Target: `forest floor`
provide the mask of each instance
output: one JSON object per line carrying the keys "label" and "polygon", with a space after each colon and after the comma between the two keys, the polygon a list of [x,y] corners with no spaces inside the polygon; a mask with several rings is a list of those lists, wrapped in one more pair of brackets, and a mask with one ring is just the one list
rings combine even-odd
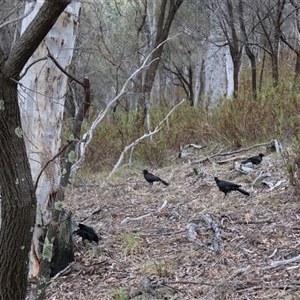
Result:
{"label": "forest floor", "polygon": [[[289,183],[281,156],[274,152],[266,153],[266,149],[261,147],[231,155],[204,160],[202,163],[192,164],[176,159],[171,166],[160,169],[147,169],[170,183],[167,187],[156,181],[152,187],[144,180],[141,169],[126,169],[113,178],[113,182],[92,182],[78,188],[68,188],[65,202],[68,209],[72,211],[74,221],[92,226],[101,238],[98,246],[88,242],[84,246],[80,237],[74,236],[75,261],[71,264],[70,268],[49,282],[47,290],[47,300],[84,299],[102,300],[111,299],[238,299],[300,299],[300,203]],[[249,198],[238,192],[232,192],[225,199],[223,193],[219,191],[214,180],[214,176],[241,184],[250,194]],[[234,163],[261,152],[266,154],[262,163],[246,175],[234,168]],[[264,180],[270,184],[263,183],[254,186],[250,183],[262,173],[271,175]],[[198,159],[203,157],[200,150]],[[197,169],[198,175],[194,172],[193,168]]]}

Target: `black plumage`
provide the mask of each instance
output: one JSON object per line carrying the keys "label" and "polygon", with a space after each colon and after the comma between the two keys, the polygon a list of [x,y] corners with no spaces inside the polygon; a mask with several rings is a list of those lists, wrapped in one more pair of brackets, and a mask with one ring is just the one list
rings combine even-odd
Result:
{"label": "black plumage", "polygon": [[99,239],[99,238],[93,228],[91,227],[80,223],[78,226],[79,226],[79,229],[73,232],[73,233],[78,235],[82,237],[82,238],[83,244],[85,240],[89,240],[91,242],[93,241],[97,243],[98,245]]}
{"label": "black plumage", "polygon": [[242,162],[240,163],[242,164],[253,163],[251,164],[257,165],[261,163],[262,161],[262,159],[265,155],[261,153],[257,156],[254,156],[249,158]]}
{"label": "black plumage", "polygon": [[147,179],[145,180],[151,184],[149,185],[153,185],[153,181],[154,183],[155,181],[160,182],[167,186],[170,184],[168,183],[157,176],[154,175],[150,173],[146,170],[143,170],[144,178]]}
{"label": "black plumage", "polygon": [[219,188],[219,190],[223,192],[225,194],[224,197],[225,198],[228,193],[232,191],[238,191],[245,195],[249,196],[250,194],[244,190],[240,188],[242,186],[240,185],[226,181],[222,180],[219,180],[216,176],[214,179],[215,179],[216,183]]}

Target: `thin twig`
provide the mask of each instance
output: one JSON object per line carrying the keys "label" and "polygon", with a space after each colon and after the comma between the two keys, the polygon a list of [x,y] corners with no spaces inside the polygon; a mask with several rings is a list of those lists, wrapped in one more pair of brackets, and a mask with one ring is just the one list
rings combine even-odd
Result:
{"label": "thin twig", "polygon": [[126,217],[123,221],[122,220],[120,224],[123,225],[129,222],[129,221],[133,221],[140,220],[147,217],[154,215],[160,212],[167,204],[168,203],[167,200],[165,200],[161,207],[156,210],[155,212],[151,212],[141,216],[137,217]]}
{"label": "thin twig", "polygon": [[38,175],[34,186],[34,192],[36,192],[39,180],[43,172],[51,162],[52,162],[62,153],[63,153],[72,141],[68,141],[68,144],[65,145],[53,158],[49,160],[41,170]]}
{"label": "thin twig", "polygon": [[34,1],[30,1],[32,2],[31,6],[25,14],[18,18],[10,20],[4,23],[0,24],[0,29],[12,23],[14,23],[18,22],[23,19],[27,17],[27,16],[31,14],[34,9],[36,4],[36,0]]}
{"label": "thin twig", "polygon": [[84,84],[76,78],[69,73],[65,71],[65,70],[58,62],[51,53],[48,47],[47,46],[48,56],[54,63],[62,73],[63,73],[74,81],[78,83],[80,85],[85,88]]}
{"label": "thin twig", "polygon": [[159,131],[161,130],[161,126],[168,118],[173,111],[184,102],[185,102],[185,99],[183,99],[183,100],[172,108],[161,122],[155,127],[154,131],[151,132],[147,134],[147,133],[137,139],[129,145],[125,147],[120,156],[117,163],[115,165],[113,169],[108,176],[107,179],[109,179],[119,167],[127,151],[135,146],[144,139],[153,135]]}

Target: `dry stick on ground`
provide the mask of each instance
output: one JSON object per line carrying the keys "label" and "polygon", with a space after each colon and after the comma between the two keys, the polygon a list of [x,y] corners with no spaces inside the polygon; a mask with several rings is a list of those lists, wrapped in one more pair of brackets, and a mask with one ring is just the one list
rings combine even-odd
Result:
{"label": "dry stick on ground", "polygon": [[162,236],[177,234],[179,234],[184,232],[187,230],[181,230],[177,231],[173,231],[160,233],[154,234],[139,234],[139,237],[147,237]]}
{"label": "dry stick on ground", "polygon": [[221,149],[219,152],[208,157],[202,158],[198,160],[191,162],[191,164],[195,164],[200,163],[215,157],[219,156],[223,156],[230,155],[246,151],[248,151],[254,148],[264,146],[271,146],[274,144],[274,140],[270,141],[272,142],[267,142],[253,145],[253,146],[246,148],[242,148],[234,151],[228,152],[224,152],[223,154]]}
{"label": "dry stick on ground", "polygon": [[273,262],[268,266],[263,267],[262,270],[265,270],[274,268],[284,265],[295,262],[300,260],[300,255],[297,256],[290,259],[278,261],[275,261]]}
{"label": "dry stick on ground", "polygon": [[[243,293],[247,291],[252,291],[264,289],[273,289],[286,290],[290,289],[291,290],[295,290],[295,291],[299,290],[299,284],[297,283],[294,285],[288,285],[284,284],[280,285],[271,285],[273,286],[267,285],[263,285],[253,286],[241,289],[236,289],[236,292],[239,293]],[[297,298],[290,298],[293,299],[299,299],[299,297]]]}
{"label": "dry stick on ground", "polygon": [[202,149],[206,147],[206,145],[203,146],[194,144],[188,144],[184,146],[180,145],[179,148],[179,152],[178,156],[179,158],[183,158],[192,154],[192,153],[187,151],[186,149],[192,147],[198,150]]}
{"label": "dry stick on ground", "polygon": [[108,261],[109,260],[105,260],[91,265],[83,265],[79,263],[75,262],[71,262],[66,268],[62,270],[54,276],[51,280],[52,281],[53,281],[57,278],[62,275],[67,275],[74,271],[77,271],[78,273],[82,273],[80,272],[85,271],[85,273],[91,273],[98,270],[102,267],[109,264]]}
{"label": "dry stick on ground", "polygon": [[239,275],[242,275],[247,272],[251,269],[251,266],[249,265],[247,266],[246,267],[235,270],[233,273],[227,280],[230,280]]}
{"label": "dry stick on ground", "polygon": [[[271,264],[263,267],[255,268],[254,268],[249,265],[243,268],[235,270],[232,275],[231,274],[227,280],[228,281],[239,275],[242,275],[248,273],[252,271],[262,271],[278,267],[291,263],[295,262],[300,260],[300,255],[297,256],[290,259],[285,260],[277,261],[272,262]],[[272,253],[271,258],[273,255]]]}
{"label": "dry stick on ground", "polygon": [[94,215],[98,214],[106,207],[104,206],[105,207],[100,207],[98,206],[91,214],[84,218],[81,222],[84,222],[85,221]]}
{"label": "dry stick on ground", "polygon": [[141,283],[141,289],[137,290],[134,291],[129,294],[127,299],[132,299],[140,295],[147,293],[152,294],[150,295],[155,296],[155,289],[166,287],[170,289],[174,290],[178,292],[178,289],[176,289],[167,285],[166,285],[164,280],[160,280],[155,283],[151,283],[149,278],[148,277],[144,277]]}
{"label": "dry stick on ground", "polygon": [[123,225],[129,222],[129,221],[133,221],[140,220],[147,217],[158,214],[167,204],[168,203],[167,200],[165,200],[161,207],[156,210],[156,211],[148,213],[144,215],[137,217],[126,217],[123,221],[122,220],[120,224]]}

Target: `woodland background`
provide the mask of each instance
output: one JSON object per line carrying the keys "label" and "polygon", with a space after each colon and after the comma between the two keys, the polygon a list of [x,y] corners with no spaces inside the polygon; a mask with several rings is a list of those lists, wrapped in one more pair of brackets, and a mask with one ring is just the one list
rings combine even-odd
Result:
{"label": "woodland background", "polygon": [[[142,296],[151,299],[198,299],[208,297],[218,299],[246,297],[264,298],[267,290],[275,292],[270,297],[292,298],[298,289],[297,266],[283,268],[273,274],[263,271],[298,262],[297,244],[300,147],[299,124],[299,74],[300,70],[299,23],[300,1],[246,1],[240,0],[208,1],[104,1],[74,2],[60,0],[39,2],[27,1],[25,11],[23,1],[3,1],[5,8],[1,13],[0,134],[2,147],[0,151],[1,219],[0,244],[1,286],[0,299],[23,299],[26,285],[26,256],[30,246],[35,205],[37,209],[28,277],[37,280],[37,299],[54,299],[64,297],[68,299],[127,299]],[[215,175],[240,182],[251,190],[251,201],[244,204],[239,196],[221,200],[212,180]],[[103,243],[96,248],[92,244],[85,248],[76,238],[73,250],[72,232],[78,223],[89,221],[103,238]],[[76,255],[70,272],[49,281],[49,266],[57,266],[57,249],[64,249]],[[253,155],[255,151],[265,152],[268,156],[259,169],[241,171],[232,162],[246,158],[236,154]],[[173,185],[171,192],[161,188],[149,189],[143,180],[141,170],[145,168],[158,173]],[[211,248],[211,240],[201,222],[207,222],[207,218],[212,218],[213,237],[221,227],[221,253]],[[200,273],[202,277],[194,282],[190,271],[196,260],[205,258],[207,265]],[[137,225],[122,227],[125,218],[140,216],[150,210],[151,223],[142,219]],[[155,237],[176,233],[178,228],[182,236],[168,244],[167,240],[157,241]],[[188,228],[193,221],[198,224],[197,238],[191,238]],[[81,291],[82,280],[91,280],[101,286],[100,294],[96,284]],[[264,173],[271,181],[261,181],[259,187],[252,183]],[[15,280],[14,272],[22,274],[19,288],[14,291]],[[166,265],[159,256],[164,251],[172,257]],[[48,32],[66,6],[70,9],[65,12],[47,37]],[[34,283],[28,286],[28,297],[33,298]],[[17,239],[23,224],[29,229]],[[243,277],[240,283],[234,280],[240,273]],[[172,290],[167,284],[182,285]],[[72,286],[70,279],[77,277],[76,285]],[[174,248],[179,240],[183,245]],[[69,294],[69,289],[80,292]],[[290,230],[286,236],[283,227]],[[12,249],[19,249],[11,256]],[[190,242],[194,243],[190,254]],[[262,285],[256,279],[261,276]]]}

